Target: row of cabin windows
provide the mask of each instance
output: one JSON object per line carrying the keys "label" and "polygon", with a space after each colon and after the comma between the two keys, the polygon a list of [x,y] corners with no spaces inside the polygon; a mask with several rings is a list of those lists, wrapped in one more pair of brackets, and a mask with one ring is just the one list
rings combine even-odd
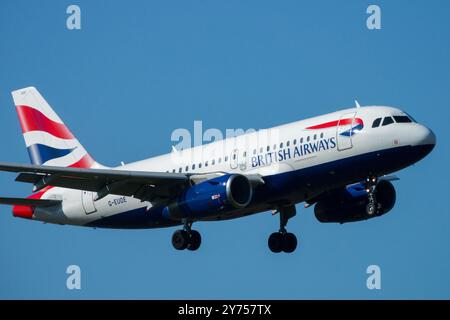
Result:
{"label": "row of cabin windows", "polygon": [[[317,140],[318,136],[317,134],[313,134],[315,135],[305,137],[305,140],[302,136],[299,140],[295,139],[292,141],[292,145],[297,145],[297,141],[302,145],[304,141],[309,142],[312,140]],[[199,163],[196,167],[196,164],[189,165],[185,166],[184,171],[188,172],[190,168],[194,171],[196,168],[201,169],[203,164],[206,168],[209,166],[209,161],[205,161],[204,163]],[[218,164],[222,163],[222,159],[221,157],[216,160],[212,159],[210,165],[213,166],[217,163]],[[288,141],[284,144],[282,141],[279,145],[279,148],[282,149],[284,145],[287,147],[291,146],[291,141]],[[237,156],[235,152],[232,156],[232,160],[236,160]],[[223,158],[224,162],[228,162],[228,155]],[[260,154],[264,152],[264,149],[262,146],[259,150]],[[179,167],[178,170],[179,173],[183,172],[183,167]],[[276,150],[278,144],[274,144],[272,150]],[[243,158],[247,157],[247,153],[245,150],[243,153]],[[268,145],[266,148],[267,152],[269,152],[271,148]],[[253,149],[253,155],[256,155],[257,149]],[[320,138],[324,138],[324,133],[320,133]],[[172,173],[175,173],[177,170],[173,168]],[[169,173],[169,170],[165,171]]]}
{"label": "row of cabin windows", "polygon": [[382,119],[382,118],[378,118],[373,121],[372,128],[375,128],[380,126],[381,121],[382,121],[382,126],[385,126],[394,123],[410,123],[413,121],[407,116],[392,116],[394,117],[388,116],[383,119],[383,122]]}
{"label": "row of cabin windows", "polygon": [[[296,139],[292,140],[292,145],[297,145],[297,141],[298,142],[303,145],[304,141],[309,142],[312,140],[317,140],[318,136],[319,135],[315,134],[312,136],[307,136],[305,140],[303,137],[298,140]],[[285,146],[288,147],[291,145],[291,141],[287,141],[285,145],[282,141],[279,145],[280,150],[281,149]],[[260,146],[259,153],[263,153],[264,152],[264,148]],[[277,144],[274,144],[272,150],[276,150],[277,148]],[[267,146],[266,149],[267,153],[268,152],[271,150],[270,146]],[[253,151],[253,155],[256,155],[257,151],[257,149],[254,149]],[[323,138],[325,134],[321,133],[319,138]],[[246,155],[246,153],[244,153],[244,158]]]}
{"label": "row of cabin windows", "polygon": [[[199,163],[197,167],[199,169],[201,169],[204,164],[204,167],[208,167],[209,165],[213,166],[216,164],[216,160],[214,159],[212,159],[210,165],[208,160],[203,163]],[[184,167],[186,173],[187,171],[188,173],[190,166],[192,170],[196,170],[196,164],[192,164],[192,166],[187,165],[187,166]],[[217,160],[217,164],[223,163],[222,162],[222,158],[220,156]],[[228,156],[225,156],[223,160],[224,162],[228,162]],[[183,169],[181,166],[178,170],[179,174],[180,173],[184,170]],[[177,169],[173,169],[171,173],[175,173]],[[236,159],[236,155],[234,153],[233,158],[234,159]]]}

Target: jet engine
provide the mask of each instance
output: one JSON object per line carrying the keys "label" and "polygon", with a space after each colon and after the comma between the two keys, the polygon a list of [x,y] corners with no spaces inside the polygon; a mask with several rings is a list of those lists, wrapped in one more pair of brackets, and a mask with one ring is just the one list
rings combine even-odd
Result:
{"label": "jet engine", "polygon": [[175,220],[180,220],[184,218],[190,218],[199,219],[226,213],[238,209],[245,208],[251,201],[253,192],[251,184],[249,180],[246,176],[238,174],[229,174],[207,180],[191,186],[187,189],[172,203],[167,206],[163,209],[163,216]]}
{"label": "jet engine", "polygon": [[354,222],[368,219],[383,215],[390,211],[394,207],[396,199],[396,194],[395,189],[391,182],[384,180],[380,180],[375,189],[375,194],[377,205],[377,209],[376,213],[371,215],[367,212],[366,208],[369,201],[368,196],[363,183],[349,186],[331,193],[318,201],[315,206],[314,210],[316,218],[321,222],[336,223]]}

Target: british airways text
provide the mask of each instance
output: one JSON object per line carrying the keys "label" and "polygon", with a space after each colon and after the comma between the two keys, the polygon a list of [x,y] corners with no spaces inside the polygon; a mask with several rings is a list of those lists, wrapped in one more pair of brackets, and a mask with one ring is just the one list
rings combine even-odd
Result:
{"label": "british airways text", "polygon": [[303,144],[289,148],[283,148],[279,150],[270,152],[263,154],[254,156],[251,158],[251,162],[252,168],[269,165],[272,163],[297,158],[318,152],[335,148],[336,146],[336,141],[335,136],[327,139],[321,139],[317,141]]}

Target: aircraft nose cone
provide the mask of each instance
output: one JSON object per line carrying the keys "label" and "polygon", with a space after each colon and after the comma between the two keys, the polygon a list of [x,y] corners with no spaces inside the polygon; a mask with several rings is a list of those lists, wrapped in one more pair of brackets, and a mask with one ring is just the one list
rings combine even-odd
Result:
{"label": "aircraft nose cone", "polygon": [[420,155],[420,158],[422,158],[429,154],[434,148],[436,144],[436,137],[433,131],[428,128],[424,126],[420,126],[422,127],[416,128],[418,129],[415,134],[416,150],[418,150]]}
{"label": "aircraft nose cone", "polygon": [[423,132],[421,135],[420,144],[434,146],[436,143],[436,136],[432,130],[426,127],[423,127]]}

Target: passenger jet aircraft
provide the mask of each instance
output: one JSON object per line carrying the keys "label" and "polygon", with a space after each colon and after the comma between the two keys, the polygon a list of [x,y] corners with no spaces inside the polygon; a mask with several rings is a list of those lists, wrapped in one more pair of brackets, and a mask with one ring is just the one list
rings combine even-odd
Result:
{"label": "passenger jet aircraft", "polygon": [[318,221],[341,223],[364,220],[383,215],[392,209],[396,200],[396,193],[391,181],[397,178],[387,175],[416,163],[432,151],[436,141],[434,133],[397,108],[378,106],[356,107],[255,132],[249,133],[184,150],[174,150],[168,154],[112,168],[104,166],[95,161],[35,88],[29,87],[12,92],[31,164],[0,163],[0,170],[19,173],[15,181],[33,184],[33,194],[26,198],[0,198],[0,204],[13,205],[13,216],[51,223],[104,228],[155,228],[182,225],[182,229],[175,231],[172,237],[172,243],[176,250],[197,250],[201,242],[200,233],[191,229],[193,222],[233,219],[271,210],[273,214],[279,213],[280,230],[270,235],[268,245],[272,252],[293,252],[297,246],[297,237],[286,230],[287,221],[296,215],[296,204],[305,202],[305,206],[315,205],[314,211]]}

